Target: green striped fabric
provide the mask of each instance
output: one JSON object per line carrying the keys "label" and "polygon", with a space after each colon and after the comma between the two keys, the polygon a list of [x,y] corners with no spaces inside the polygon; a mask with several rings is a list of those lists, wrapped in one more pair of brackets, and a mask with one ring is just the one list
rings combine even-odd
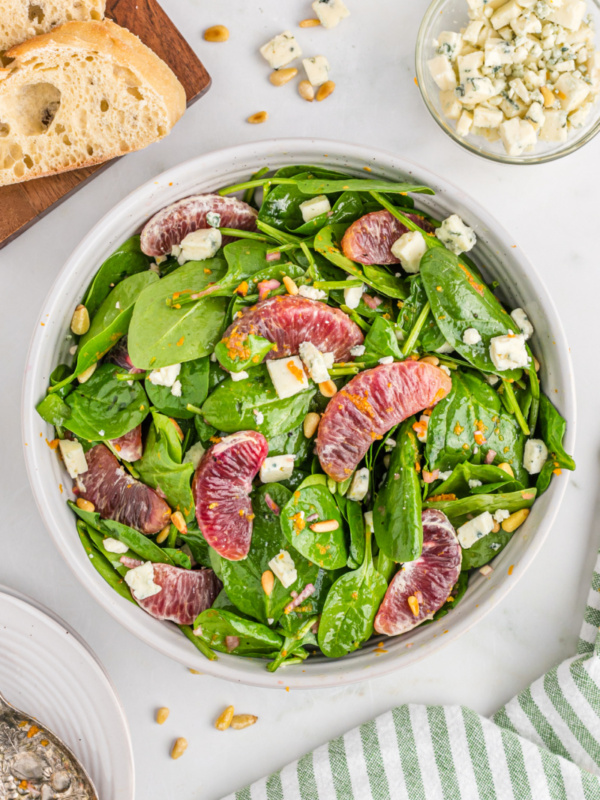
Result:
{"label": "green striped fabric", "polygon": [[222,800],[581,800],[600,800],[600,555],[595,568],[576,655],[560,664],[499,710],[490,720],[464,707],[404,705],[384,714],[315,750],[271,775]]}

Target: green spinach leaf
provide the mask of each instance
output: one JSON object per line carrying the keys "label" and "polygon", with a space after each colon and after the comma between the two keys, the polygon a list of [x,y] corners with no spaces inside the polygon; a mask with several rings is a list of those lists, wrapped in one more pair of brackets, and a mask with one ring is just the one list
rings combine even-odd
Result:
{"label": "green spinach leaf", "polygon": [[126,241],[103,263],[93,279],[85,295],[83,302],[88,311],[90,318],[94,317],[101,305],[113,288],[127,277],[148,270],[152,260],[140,251],[140,238],[137,234]]}
{"label": "green spinach leaf", "polygon": [[[197,618],[194,625],[195,634],[213,649],[222,652],[251,657],[255,655],[274,655],[282,645],[283,641],[279,635],[266,626],[258,622],[243,618],[227,610],[211,608],[204,611]],[[227,640],[231,636],[229,646]]]}
{"label": "green spinach leaf", "polygon": [[539,426],[541,437],[548,447],[549,457],[538,476],[536,485],[538,492],[538,496],[547,490],[554,472],[561,469],[574,470],[576,466],[574,460],[564,449],[563,442],[566,431],[566,421],[543,393],[540,397],[539,416]]}
{"label": "green spinach leaf", "polygon": [[536,488],[530,488],[516,492],[492,494],[487,495],[483,494],[472,495],[461,499],[451,500],[425,501],[425,507],[438,509],[447,515],[454,526],[459,527],[470,518],[489,510],[491,514],[501,509],[507,510],[511,513],[523,508],[528,508],[532,506],[536,497]]}
{"label": "green spinach leaf", "polygon": [[266,355],[273,349],[275,345],[263,337],[250,334],[238,334],[235,327],[228,337],[220,341],[215,348],[215,354],[222,368],[230,372],[239,372],[256,366],[263,362]]}
{"label": "green spinach leaf", "polygon": [[191,419],[195,414],[186,408],[190,404],[197,407],[201,406],[208,394],[209,388],[209,373],[210,361],[208,356],[191,361],[187,361],[183,363],[177,379],[181,386],[181,395],[175,396],[172,392],[171,387],[167,387],[153,384],[150,380],[146,379],[145,384],[146,391],[150,400],[159,411],[168,416],[183,419]]}

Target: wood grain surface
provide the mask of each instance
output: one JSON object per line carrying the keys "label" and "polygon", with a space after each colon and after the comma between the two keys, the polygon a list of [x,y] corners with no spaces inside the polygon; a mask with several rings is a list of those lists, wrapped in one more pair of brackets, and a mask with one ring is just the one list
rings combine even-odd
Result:
{"label": "wood grain surface", "polygon": [[[188,106],[203,95],[210,87],[211,80],[206,70],[189,45],[159,4],[153,0],[107,0],[106,16],[133,32],[168,64],[185,88]],[[65,199],[102,170],[114,163],[117,159],[99,165],[71,171],[0,188],[0,248],[22,233],[56,205]]]}

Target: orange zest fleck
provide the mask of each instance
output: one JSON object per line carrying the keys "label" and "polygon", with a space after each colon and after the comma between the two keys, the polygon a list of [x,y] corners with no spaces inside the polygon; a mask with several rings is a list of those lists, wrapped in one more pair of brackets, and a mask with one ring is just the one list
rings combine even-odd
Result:
{"label": "orange zest fleck", "polygon": [[248,283],[245,279],[235,290],[235,293],[244,297],[248,294],[249,287]]}
{"label": "orange zest fleck", "polygon": [[457,498],[455,494],[451,493],[434,495],[428,498],[427,501],[429,503],[433,502],[448,501],[455,501]]}
{"label": "orange zest fleck", "polygon": [[509,576],[513,574],[514,566],[515,565],[510,565],[509,569],[508,570],[508,574]]}
{"label": "orange zest fleck", "polygon": [[182,346],[184,343],[184,339],[186,338],[182,336],[178,341],[177,344],[177,346]]}
{"label": "orange zest fleck", "polygon": [[419,614],[419,604],[415,595],[409,596],[407,601],[412,613],[417,618]]}
{"label": "orange zest fleck", "polygon": [[303,370],[296,365],[292,359],[285,364],[287,368],[291,373],[299,382],[303,382],[304,378],[304,374]]}
{"label": "orange zest fleck", "polygon": [[45,440],[50,449],[55,450],[57,449],[59,443],[59,439],[53,439],[51,442],[47,439]]}

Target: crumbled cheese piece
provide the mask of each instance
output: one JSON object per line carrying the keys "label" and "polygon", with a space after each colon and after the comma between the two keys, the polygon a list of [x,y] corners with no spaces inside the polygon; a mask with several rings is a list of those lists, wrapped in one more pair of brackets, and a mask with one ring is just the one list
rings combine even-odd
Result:
{"label": "crumbled cheese piece", "polygon": [[[346,306],[351,309],[354,309],[358,307],[365,289],[363,284],[359,285],[361,286],[344,289],[344,301]],[[355,279],[353,276],[349,276],[348,280]]]}
{"label": "crumbled cheese piece", "polygon": [[455,89],[457,85],[457,81],[455,73],[451,63],[447,56],[439,55],[428,61],[428,66],[433,79],[437,85],[442,91],[446,91]]}
{"label": "crumbled cheese piece", "polygon": [[269,483],[287,480],[292,476],[294,468],[295,455],[291,454],[286,454],[278,456],[267,457],[261,466],[260,471],[260,478],[263,483]]}
{"label": "crumbled cheese piece", "polygon": [[468,485],[470,489],[476,488],[480,486],[482,486],[482,481],[475,479],[469,479],[468,481]]}
{"label": "crumbled cheese piece", "polygon": [[197,229],[190,233],[182,240],[177,248],[178,252],[172,247],[172,254],[177,256],[178,263],[182,264],[188,261],[200,261],[212,258],[214,257],[222,245],[222,236],[220,231],[215,228]]}
{"label": "crumbled cheese piece", "polygon": [[316,383],[320,383],[328,381],[330,377],[328,370],[333,366],[334,360],[334,355],[332,352],[328,353],[323,353],[311,342],[302,342],[299,346],[299,355],[306,367],[312,380]]}
{"label": "crumbled cheese piece", "polygon": [[353,346],[350,350],[350,354],[354,357],[358,357],[362,356],[365,352],[366,348],[364,344],[360,344],[362,345],[357,345]]}
{"label": "crumbled cheese piece", "polygon": [[249,377],[249,373],[244,370],[236,372],[231,372],[230,375],[231,379],[235,382],[241,381],[246,379]]}
{"label": "crumbled cheese piece", "polygon": [[282,549],[268,564],[274,574],[280,581],[285,588],[288,588],[297,581],[298,576],[295,564],[289,552]]}
{"label": "crumbled cheese piece", "polygon": [[213,211],[207,213],[206,218],[206,222],[209,227],[213,227],[217,228],[220,227],[221,219],[221,214],[217,212],[211,212]]}
{"label": "crumbled cheese piece", "polygon": [[511,316],[514,321],[526,340],[528,340],[534,333],[534,328],[529,319],[525,311],[521,308],[516,308],[511,312]]}
{"label": "crumbled cheese piece", "polygon": [[148,561],[141,565],[129,570],[125,575],[125,580],[136,600],[141,601],[150,597],[162,591],[162,587],[154,582],[153,562]]}
{"label": "crumbled cheese piece", "polygon": [[395,361],[394,360],[393,356],[384,356],[378,360],[378,363],[382,365],[386,365],[391,364]]}
{"label": "crumbled cheese piece", "polygon": [[342,0],[316,0],[311,4],[314,11],[324,28],[329,29],[337,26],[341,20],[350,16],[350,12]]}
{"label": "crumbled cheese piece", "polygon": [[323,300],[327,298],[327,294],[325,291],[317,289],[313,286],[301,285],[298,289],[299,295],[306,298],[313,300]]}
{"label": "crumbled cheese piece", "polygon": [[319,195],[302,202],[299,206],[304,222],[308,222],[323,214],[327,213],[332,209],[328,197],[325,195]]}
{"label": "crumbled cheese piece", "polygon": [[465,523],[457,529],[457,536],[460,544],[463,549],[468,549],[477,541],[492,532],[494,525],[494,521],[490,512],[486,511]]}
{"label": "crumbled cheese piece", "polygon": [[523,465],[529,474],[536,474],[541,471],[548,457],[548,450],[546,445],[541,439],[528,439],[525,445],[524,452]]}
{"label": "crumbled cheese piece", "polygon": [[454,214],[444,220],[441,225],[435,232],[436,237],[444,244],[446,248],[457,255],[471,250],[476,245],[476,236],[473,230],[465,224],[459,216]]}
{"label": "crumbled cheese piece", "polygon": [[495,367],[500,371],[512,369],[525,368],[529,367],[529,356],[526,349],[525,342],[525,337],[521,334],[510,334],[492,338],[490,342],[490,357]]}
{"label": "crumbled cheese piece", "polygon": [[112,537],[108,537],[103,540],[102,544],[104,549],[108,552],[116,554],[124,554],[129,550],[128,546],[119,540]]}
{"label": "crumbled cheese piece", "polygon": [[391,251],[394,256],[399,259],[405,272],[411,274],[415,274],[419,272],[421,259],[427,251],[427,246],[424,238],[421,232],[417,231],[409,231],[403,235],[392,244]]}
{"label": "crumbled cheese piece", "polygon": [[329,80],[329,74],[330,66],[328,60],[325,56],[320,55],[310,58],[303,59],[303,65],[308,79],[312,86],[318,87]]}
{"label": "crumbled cheese piece", "polygon": [[562,110],[552,109],[547,109],[545,113],[545,120],[539,134],[539,138],[544,141],[564,142],[568,139],[567,116],[567,112]]}
{"label": "crumbled cheese piece", "polygon": [[178,377],[181,369],[181,364],[179,363],[151,371],[147,378],[152,384],[172,388]]}
{"label": "crumbled cheese piece", "polygon": [[499,509],[494,513],[493,517],[494,521],[500,524],[510,516],[510,511],[503,509]]}
{"label": "crumbled cheese piece", "polygon": [[59,441],[59,449],[66,469],[71,478],[75,479],[79,475],[86,473],[88,468],[83,447],[79,441],[63,439]]}
{"label": "crumbled cheese piece", "polygon": [[447,341],[434,351],[437,353],[440,354],[448,354],[453,352],[455,348],[452,344]]}
{"label": "crumbled cheese piece", "polygon": [[197,442],[188,449],[183,458],[183,463],[191,463],[195,470],[198,466],[205,452],[205,450],[201,442]]}
{"label": "crumbled cheese piece", "polygon": [[446,481],[452,474],[452,470],[447,470],[449,471],[439,472],[438,477],[438,479],[442,481]]}
{"label": "crumbled cheese piece", "polygon": [[373,531],[373,512],[371,511],[366,511],[363,516],[366,528],[367,528],[372,531]]}
{"label": "crumbled cheese piece", "polygon": [[442,371],[449,377],[451,377],[451,372],[448,366],[444,365],[440,365],[439,368]]}
{"label": "crumbled cheese piece", "polygon": [[499,127],[500,135],[506,151],[510,155],[519,156],[526,150],[535,146],[537,142],[537,137],[536,130],[532,124],[526,120],[522,120],[515,116],[514,118],[504,121]]}
{"label": "crumbled cheese piece", "polygon": [[257,409],[253,409],[253,413],[255,417],[256,422],[258,425],[262,425],[264,421],[265,418],[263,412]]}
{"label": "crumbled cheese piece", "polygon": [[466,137],[469,133],[473,125],[473,115],[467,111],[463,111],[460,116],[457,123],[456,127],[456,131],[458,135],[462,137]]}
{"label": "crumbled cheese piece", "polygon": [[176,379],[171,388],[171,394],[176,397],[181,397],[182,393],[182,385],[180,381]]}
{"label": "crumbled cheese piece", "polygon": [[272,69],[279,69],[288,65],[294,60],[302,55],[302,51],[298,43],[293,35],[290,31],[286,31],[276,36],[271,40],[260,48],[261,55],[266,59]]}
{"label": "crumbled cheese piece", "polygon": [[356,502],[360,502],[364,499],[368,492],[369,486],[369,471],[365,466],[355,472],[346,495],[347,499]]}
{"label": "crumbled cheese piece", "polygon": [[478,330],[474,328],[467,328],[463,333],[462,340],[464,344],[471,346],[475,345],[481,342],[482,338]]}
{"label": "crumbled cheese piece", "polygon": [[270,360],[266,362],[268,371],[278,397],[283,399],[297,394],[310,386],[301,360],[298,356],[292,356],[279,359]]}
{"label": "crumbled cheese piece", "polygon": [[454,60],[461,49],[462,45],[462,37],[460,33],[449,31],[444,31],[437,37],[437,45],[438,53],[445,55],[452,61]]}

